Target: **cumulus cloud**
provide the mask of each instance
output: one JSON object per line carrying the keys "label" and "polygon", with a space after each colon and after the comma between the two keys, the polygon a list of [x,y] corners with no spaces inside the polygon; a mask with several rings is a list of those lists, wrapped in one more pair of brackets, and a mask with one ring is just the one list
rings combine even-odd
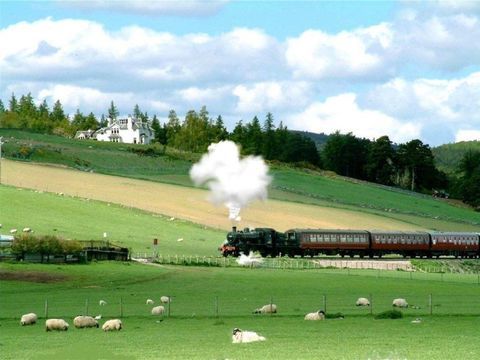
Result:
{"label": "cumulus cloud", "polygon": [[421,129],[421,125],[409,122],[403,122],[376,110],[361,108],[357,102],[357,96],[351,92],[327,98],[324,102],[317,102],[313,103],[302,112],[291,117],[290,122],[296,129],[303,129],[314,132],[331,134],[338,130],[342,133],[347,133],[351,132],[356,136],[372,139],[377,138],[388,134],[393,142],[403,142],[408,141],[419,136]]}
{"label": "cumulus cloud", "polygon": [[312,86],[306,82],[301,82],[285,81],[283,82],[262,82],[251,85],[238,85],[233,89],[233,93],[238,99],[236,110],[241,113],[248,112],[261,112],[267,109],[272,109],[279,110],[294,106],[299,107],[304,106],[309,98],[309,94],[312,90]]}
{"label": "cumulus cloud", "polygon": [[345,31],[332,35],[319,30],[307,30],[298,37],[287,39],[286,58],[296,77],[313,77],[318,79],[329,78],[357,78],[371,76],[376,77],[379,71],[383,74],[387,68],[387,56],[392,44],[394,34],[390,25],[384,23],[378,25],[349,32]]}
{"label": "cumulus cloud", "polygon": [[458,130],[455,136],[455,142],[470,141],[480,141],[480,130]]}

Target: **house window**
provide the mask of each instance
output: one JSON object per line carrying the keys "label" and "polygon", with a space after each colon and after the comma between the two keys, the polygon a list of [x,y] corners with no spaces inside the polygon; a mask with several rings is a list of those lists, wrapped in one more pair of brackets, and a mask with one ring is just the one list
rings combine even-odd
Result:
{"label": "house window", "polygon": [[137,143],[137,139],[135,138],[133,138],[133,143],[136,144]]}

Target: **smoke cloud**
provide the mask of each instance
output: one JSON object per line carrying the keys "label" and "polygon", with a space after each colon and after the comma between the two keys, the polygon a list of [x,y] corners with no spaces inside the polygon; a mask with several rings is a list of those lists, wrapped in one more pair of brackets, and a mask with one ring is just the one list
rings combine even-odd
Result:
{"label": "smoke cloud", "polygon": [[234,221],[241,221],[240,211],[251,202],[255,200],[265,200],[267,197],[267,188],[272,179],[268,174],[268,167],[262,158],[257,156],[248,156],[241,159],[239,148],[233,141],[222,141],[221,142],[212,144],[208,147],[208,152],[202,156],[201,160],[192,167],[190,171],[190,176],[196,186],[206,185],[210,190],[209,200],[216,204],[223,204],[229,209],[229,218]]}

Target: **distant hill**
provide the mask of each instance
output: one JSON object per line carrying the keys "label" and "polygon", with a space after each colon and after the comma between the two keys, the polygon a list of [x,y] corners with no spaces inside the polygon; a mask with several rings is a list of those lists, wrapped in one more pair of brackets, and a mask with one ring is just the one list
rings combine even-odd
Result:
{"label": "distant hill", "polygon": [[435,161],[438,169],[443,171],[449,174],[454,174],[457,170],[458,164],[463,157],[466,152],[470,150],[480,151],[480,141],[470,141],[466,142],[462,142],[450,144],[445,144],[438,147],[432,148],[432,152],[435,157]]}
{"label": "distant hill", "polygon": [[306,131],[290,130],[292,133],[296,133],[304,136],[309,138],[313,140],[318,150],[320,151],[323,147],[327,141],[329,137],[330,136],[323,133],[319,133],[321,134]]}

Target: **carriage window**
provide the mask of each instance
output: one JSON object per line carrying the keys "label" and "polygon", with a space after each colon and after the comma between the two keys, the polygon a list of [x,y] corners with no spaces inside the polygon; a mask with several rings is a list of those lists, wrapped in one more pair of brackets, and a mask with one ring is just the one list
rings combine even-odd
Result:
{"label": "carriage window", "polygon": [[347,235],[344,234],[340,235],[340,239],[342,243],[345,243],[346,241],[346,236]]}

